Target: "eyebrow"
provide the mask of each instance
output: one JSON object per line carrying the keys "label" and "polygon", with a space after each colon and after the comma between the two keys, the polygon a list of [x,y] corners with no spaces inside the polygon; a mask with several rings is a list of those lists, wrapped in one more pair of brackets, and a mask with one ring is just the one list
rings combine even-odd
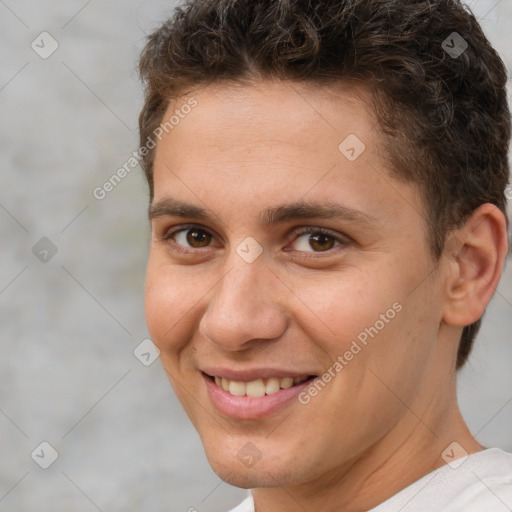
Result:
{"label": "eyebrow", "polygon": [[[288,203],[273,207],[268,207],[261,212],[260,219],[263,224],[270,227],[283,223],[299,219],[326,219],[335,218],[358,224],[375,224],[378,219],[366,213],[347,207],[335,202],[324,202],[301,200],[292,203]],[[211,213],[207,209],[170,197],[166,197],[156,202],[151,204],[149,210],[149,220],[169,216],[210,220],[218,216]]]}

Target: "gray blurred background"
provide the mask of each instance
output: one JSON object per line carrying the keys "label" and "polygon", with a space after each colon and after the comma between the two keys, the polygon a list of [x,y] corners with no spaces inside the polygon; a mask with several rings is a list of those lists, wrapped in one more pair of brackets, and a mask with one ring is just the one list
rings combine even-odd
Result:
{"label": "gray blurred background", "polygon": [[[176,400],[159,361],[147,367],[135,357],[133,351],[147,336],[143,313],[143,285],[149,235],[146,214],[148,195],[139,166],[101,201],[92,192],[120,168],[137,148],[137,116],[143,101],[135,67],[146,34],[171,12],[175,2],[159,0],[0,0],[0,349],[0,511],[170,511],[223,512],[238,503],[247,493],[223,483],[209,468],[198,437]],[[459,387],[460,405],[472,431],[483,444],[512,451],[512,271],[509,267],[493,300],[469,364],[460,374]],[[469,3],[510,70],[512,55],[512,4],[510,0],[477,0]],[[60,455],[47,470],[39,466],[51,461],[51,450],[40,442],[48,442]]]}

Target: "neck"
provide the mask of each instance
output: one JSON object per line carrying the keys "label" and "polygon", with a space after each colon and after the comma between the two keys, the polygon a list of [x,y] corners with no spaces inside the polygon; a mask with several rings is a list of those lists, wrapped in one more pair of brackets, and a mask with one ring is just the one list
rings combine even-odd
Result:
{"label": "neck", "polygon": [[455,377],[444,380],[433,372],[432,380],[438,379],[437,387],[435,382],[426,383],[425,389],[432,390],[428,393],[419,394],[411,404],[404,404],[404,413],[395,427],[376,443],[352,460],[343,462],[315,481],[286,488],[270,488],[254,489],[256,512],[294,512],[299,509],[332,512],[357,512],[368,511],[432,471],[450,462],[441,455],[454,440],[469,454],[479,452],[484,448],[473,438],[460,412],[456,399]]}

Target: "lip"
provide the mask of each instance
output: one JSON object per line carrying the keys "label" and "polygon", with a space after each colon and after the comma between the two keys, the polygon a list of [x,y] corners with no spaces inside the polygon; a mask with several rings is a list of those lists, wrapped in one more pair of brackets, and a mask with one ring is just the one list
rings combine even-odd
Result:
{"label": "lip", "polygon": [[[202,372],[202,377],[207,389],[208,394],[215,408],[222,414],[230,418],[240,420],[257,420],[265,418],[274,414],[291,405],[294,401],[298,402],[297,397],[313,381],[313,377],[305,381],[287,389],[282,389],[276,393],[259,397],[237,396],[232,395],[216,385],[214,381],[206,374]],[[248,381],[263,378],[278,377],[277,372],[267,377],[261,377],[261,371],[255,379],[254,374],[250,374],[250,378],[237,378],[241,381]],[[284,375],[281,372],[279,376],[284,377],[300,376],[296,374]],[[230,371],[229,374],[238,373]],[[231,380],[238,380],[232,377]],[[216,373],[217,376],[223,376]],[[223,378],[230,378],[226,376]]]}
{"label": "lip", "polygon": [[211,377],[218,377],[241,382],[249,382],[260,379],[276,378],[312,376],[315,372],[307,371],[302,372],[296,371],[291,371],[283,369],[261,368],[255,368],[244,370],[235,370],[231,368],[211,367],[201,369],[203,373]]}

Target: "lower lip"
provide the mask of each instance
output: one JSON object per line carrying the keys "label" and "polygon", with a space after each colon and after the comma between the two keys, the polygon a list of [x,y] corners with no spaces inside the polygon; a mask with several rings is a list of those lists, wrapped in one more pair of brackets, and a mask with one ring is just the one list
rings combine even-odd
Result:
{"label": "lower lip", "polygon": [[297,400],[298,395],[310,384],[313,379],[309,379],[290,388],[281,390],[273,394],[260,397],[236,396],[231,394],[215,384],[213,380],[203,374],[203,376],[209,396],[215,407],[223,414],[231,418],[242,420],[258,420],[269,416],[281,410],[295,400]]}

